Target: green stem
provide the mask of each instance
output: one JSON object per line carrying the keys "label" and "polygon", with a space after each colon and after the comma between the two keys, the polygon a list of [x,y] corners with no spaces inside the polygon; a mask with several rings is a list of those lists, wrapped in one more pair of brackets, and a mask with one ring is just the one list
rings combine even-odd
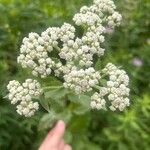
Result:
{"label": "green stem", "polygon": [[57,46],[53,47],[60,52],[61,49]]}
{"label": "green stem", "polygon": [[100,87],[96,85],[97,86],[94,86],[95,89],[100,90]]}
{"label": "green stem", "polygon": [[103,78],[107,76],[107,74],[104,74],[100,77]]}

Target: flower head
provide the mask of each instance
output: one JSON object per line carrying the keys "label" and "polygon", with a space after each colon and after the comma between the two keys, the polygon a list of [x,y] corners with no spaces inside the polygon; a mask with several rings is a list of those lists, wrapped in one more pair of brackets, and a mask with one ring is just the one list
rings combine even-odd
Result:
{"label": "flower head", "polygon": [[33,103],[32,98],[37,98],[41,95],[42,91],[40,84],[35,80],[31,79],[26,79],[24,83],[21,84],[17,81],[16,80],[10,81],[8,85],[7,86],[8,92],[9,90],[8,98],[11,102],[12,105],[17,104],[16,108],[18,109],[16,110],[20,115],[24,115],[25,117],[29,117],[33,115],[34,115],[35,111],[37,111],[39,107],[39,106],[38,102],[34,102]]}

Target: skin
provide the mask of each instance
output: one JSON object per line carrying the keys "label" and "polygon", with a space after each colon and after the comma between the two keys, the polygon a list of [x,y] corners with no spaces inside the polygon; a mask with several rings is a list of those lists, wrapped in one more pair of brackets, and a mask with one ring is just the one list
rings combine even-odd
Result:
{"label": "skin", "polygon": [[65,140],[64,142],[63,138],[65,131],[65,124],[64,122],[60,120],[61,121],[58,121],[54,128],[50,131],[41,145],[39,149],[40,150],[72,150],[71,146],[65,143]]}

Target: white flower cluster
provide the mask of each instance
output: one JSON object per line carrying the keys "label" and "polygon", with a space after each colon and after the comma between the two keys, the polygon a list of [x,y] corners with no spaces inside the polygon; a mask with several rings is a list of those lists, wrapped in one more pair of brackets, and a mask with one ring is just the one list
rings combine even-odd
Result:
{"label": "white flower cluster", "polygon": [[[23,68],[28,68],[32,69],[32,73],[34,76],[38,76],[39,73],[41,76],[42,77],[46,77],[46,76],[51,74],[51,68],[54,64],[54,63],[50,57],[48,57],[48,52],[46,51],[50,51],[52,50],[51,46],[47,46],[49,45],[45,42],[47,41],[42,39],[47,37],[46,36],[43,32],[43,37],[40,37],[38,34],[34,33],[30,33],[28,38],[24,38],[23,41],[23,45],[21,46],[20,53],[21,53],[18,57],[17,59],[19,64],[21,64]],[[49,40],[49,38],[46,39]],[[53,44],[55,44],[54,42]]]}
{"label": "white flower cluster", "polygon": [[104,55],[105,48],[102,48],[102,44],[105,40],[104,34],[106,33],[106,28],[110,27],[113,28],[116,26],[120,25],[121,19],[122,19],[121,15],[117,12],[115,11],[116,7],[113,1],[111,0],[95,0],[92,6],[88,7],[84,6],[80,9],[80,13],[75,14],[74,18],[73,16],[73,21],[74,21],[76,25],[85,27],[86,32],[83,35],[81,39],[77,38],[74,42],[72,40],[72,47],[69,49],[70,48],[66,47],[62,50],[64,55],[67,58],[75,60],[81,67],[83,66],[90,67],[93,63],[93,55],[96,54],[100,57],[100,56]]}
{"label": "white flower cluster", "polygon": [[[42,78],[46,77],[51,74],[52,70],[56,73],[57,77],[60,73],[60,64],[61,64],[60,60],[56,61],[56,57],[54,60],[50,55],[50,51],[57,50],[60,58],[66,60],[66,66],[69,62],[73,66],[87,67],[91,67],[93,63],[93,55],[95,54],[99,56],[105,55],[104,54],[105,49],[101,47],[103,42],[105,41],[104,33],[106,33],[106,29],[109,25],[113,27],[119,25],[121,20],[121,15],[115,11],[116,8],[114,2],[111,0],[95,0],[92,6],[88,7],[84,6],[80,9],[80,13],[75,14],[73,18],[76,25],[85,25],[85,32],[81,38],[75,38],[75,27],[65,22],[61,27],[50,27],[45,31],[41,33],[41,36],[35,33],[30,33],[28,38],[24,38],[23,43],[20,50],[20,56],[18,57],[18,61],[23,67],[27,67],[31,69],[34,76],[41,75]],[[56,69],[59,68],[59,70]]]}
{"label": "white flower cluster", "polygon": [[24,38],[23,41],[23,43],[20,49],[20,54],[17,59],[19,64],[21,64],[23,68],[28,68],[32,69],[32,73],[34,76],[38,76],[38,73],[43,78],[51,74],[52,69],[55,68],[56,63],[55,62],[51,57],[49,57],[50,52],[54,50],[54,49],[59,50],[61,49],[58,47],[59,43],[59,39],[60,40],[65,43],[64,44],[63,48],[66,45],[70,45],[71,41],[75,36],[74,31],[75,33],[75,28],[69,24],[65,23],[63,24],[61,28],[52,27],[41,33],[41,36],[40,36],[36,33],[30,33],[28,38]]}
{"label": "white flower cluster", "polygon": [[[100,88],[99,92],[94,93],[91,98],[91,107],[94,109],[106,109],[106,97],[111,104],[110,109],[114,111],[114,110],[119,109],[121,112],[127,106],[129,106],[129,88],[127,87],[129,83],[129,79],[125,71],[119,69],[112,64],[108,64],[105,69],[101,72],[109,76],[109,81],[107,81],[106,87],[99,87],[101,77],[100,72],[97,71],[92,67],[93,63],[93,56],[97,55],[99,57],[104,55],[105,50],[103,47],[103,43],[105,40],[105,34],[107,33],[107,29],[112,29],[116,26],[119,26],[122,19],[121,15],[116,11],[115,12],[116,6],[112,0],[94,0],[92,6],[83,6],[78,13],[74,15],[73,20],[77,26],[81,26],[85,29],[82,37],[75,37],[75,31],[76,33],[75,27],[65,22],[61,27],[50,27],[40,34],[34,33],[30,33],[29,36],[24,38],[20,50],[20,54],[17,59],[18,63],[24,68],[28,68],[32,70],[32,74],[37,77],[38,76],[44,78],[48,76],[52,73],[64,80],[63,87],[74,90],[78,94],[91,91],[98,87]],[[17,112],[21,115],[28,117],[32,116],[38,108],[39,106],[38,102],[33,102],[32,98],[39,96],[42,92],[40,85],[36,80],[28,79],[22,84],[17,81],[10,81],[7,87],[9,91],[8,97],[11,101],[12,104],[17,104]]]}
{"label": "white flower cluster", "polygon": [[65,75],[64,78],[65,79],[64,86],[65,88],[69,88],[74,90],[77,94],[79,94],[83,92],[88,92],[92,90],[92,86],[93,87],[98,84],[101,77],[99,73],[94,70],[95,69],[91,67],[89,68],[84,70],[82,69],[78,70],[77,68],[73,68],[70,73]]}
{"label": "white flower cluster", "polygon": [[94,4],[96,5],[92,6],[93,11],[99,14],[107,12],[111,14],[113,13],[116,8],[116,7],[113,1],[111,0],[94,0]]}
{"label": "white flower cluster", "polygon": [[[103,108],[102,105],[103,107],[105,103],[105,99],[107,95],[107,99],[111,102],[111,106],[109,107],[112,111],[116,111],[114,110],[118,109],[121,111],[123,111],[126,107],[130,105],[130,102],[128,97],[129,95],[130,89],[128,88],[129,82],[129,78],[125,71],[117,68],[117,67],[110,63],[109,63],[103,70],[104,73],[108,75],[109,75],[109,81],[106,82],[106,87],[100,87],[99,93],[95,93],[91,98],[92,102],[91,103],[91,107],[94,108],[98,109],[99,108]],[[99,100],[98,102],[96,101]],[[98,100],[97,98],[98,96]]]}
{"label": "white flower cluster", "polygon": [[54,69],[55,76],[60,77],[60,76],[64,77],[64,75],[68,74],[72,71],[70,70],[76,69],[76,65],[75,67],[72,62],[68,62],[66,63],[68,64],[64,65],[60,62],[56,64],[55,67],[55,71]]}
{"label": "white flower cluster", "polygon": [[[72,40],[72,39],[67,42],[63,44],[63,48],[61,49],[59,54],[60,58],[64,59],[66,60],[66,64],[64,67],[61,62],[56,65],[56,68],[55,73],[58,77],[62,71],[64,75],[64,86],[65,88],[69,88],[75,90],[76,93],[86,92],[92,90],[92,86],[93,87],[97,84],[98,84],[100,78],[99,77],[94,81],[96,82],[90,81],[90,84],[93,84],[93,86],[89,85],[89,81],[86,78],[90,79],[88,75],[88,78],[85,72],[89,69],[89,70],[92,68],[93,72],[97,72],[90,66],[93,64],[93,55],[96,54],[100,56],[104,55],[104,53],[105,49],[101,48],[101,42],[102,44],[105,40],[104,36],[101,34],[105,32],[105,28],[100,24],[97,25],[99,26],[93,25],[88,27],[86,32],[81,39],[79,38],[74,39],[76,40]],[[85,65],[87,69],[83,69]],[[92,79],[93,80],[94,80],[93,76]],[[77,67],[80,66],[79,68]]]}
{"label": "white flower cluster", "polygon": [[116,26],[120,25],[121,19],[122,21],[122,17],[116,10],[115,12],[116,7],[113,1],[111,0],[94,0],[94,1],[93,5],[89,7],[85,6],[84,6],[80,9],[80,13],[75,14],[74,18],[72,19],[74,20],[76,25],[81,26],[79,25],[91,26],[95,26],[97,27],[102,24],[106,24],[105,26],[107,25],[113,28]]}
{"label": "white flower cluster", "polygon": [[91,96],[91,107],[92,109],[96,109],[100,110],[101,109],[105,109],[106,108],[105,104],[106,106],[106,102],[104,98],[102,98],[100,94],[96,92]]}
{"label": "white flower cluster", "polygon": [[40,96],[42,92],[40,84],[35,80],[31,79],[26,79],[24,83],[21,84],[17,81],[16,80],[10,81],[8,85],[7,84],[7,88],[9,92],[8,97],[10,101],[11,99],[11,104],[17,104],[16,109],[17,107],[17,111],[20,115],[24,115],[26,117],[30,117],[38,110],[39,106],[38,102],[34,102],[33,103],[32,98],[36,98]]}
{"label": "white flower cluster", "polygon": [[[100,24],[101,22],[101,20],[98,15],[94,13],[89,11],[81,11],[81,13],[79,13],[75,14],[74,18],[72,19],[75,21],[76,25],[80,26],[81,25],[85,25],[92,26],[96,24]],[[83,8],[81,9],[83,10]]]}
{"label": "white flower cluster", "polygon": [[113,16],[110,16],[107,18],[109,27],[119,26],[122,19],[122,16],[117,12],[115,12],[111,15]]}
{"label": "white flower cluster", "polygon": [[59,36],[62,42],[67,43],[65,44],[71,45],[69,44],[70,42],[69,41],[74,39],[75,37],[75,30],[74,26],[71,25],[67,23],[65,23],[61,26]]}

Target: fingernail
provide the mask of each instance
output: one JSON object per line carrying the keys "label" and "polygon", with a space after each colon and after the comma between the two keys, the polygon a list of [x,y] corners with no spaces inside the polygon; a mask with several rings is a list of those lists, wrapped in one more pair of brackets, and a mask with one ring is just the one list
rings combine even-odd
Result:
{"label": "fingernail", "polygon": [[58,121],[56,126],[58,127],[65,126],[64,122],[61,120]]}

